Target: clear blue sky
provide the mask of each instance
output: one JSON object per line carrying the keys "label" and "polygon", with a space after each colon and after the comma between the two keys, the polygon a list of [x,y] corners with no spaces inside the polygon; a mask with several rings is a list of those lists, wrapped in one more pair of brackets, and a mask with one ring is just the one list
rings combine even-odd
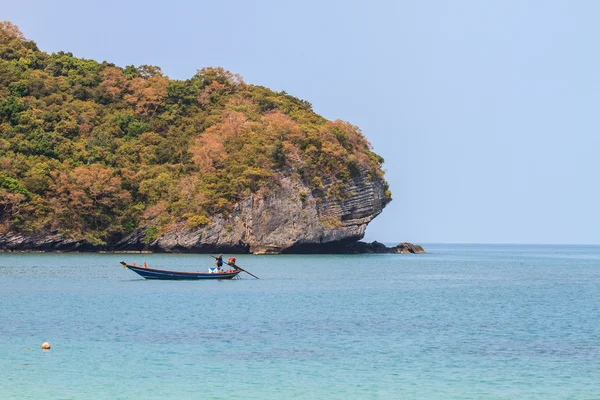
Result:
{"label": "clear blue sky", "polygon": [[0,18],[12,21],[45,52],[67,50],[78,56],[122,65],[158,64],[170,78],[187,79],[203,66],[221,66],[243,76],[247,82],[281,90],[311,102],[317,112],[330,119],[342,118],[360,127],[383,158],[394,200],[368,228],[366,240],[465,243],[565,243],[600,244],[599,132],[600,80],[600,54],[598,50],[600,1],[505,0],[500,1],[323,1],[103,1],[99,2],[22,0],[3,3]]}

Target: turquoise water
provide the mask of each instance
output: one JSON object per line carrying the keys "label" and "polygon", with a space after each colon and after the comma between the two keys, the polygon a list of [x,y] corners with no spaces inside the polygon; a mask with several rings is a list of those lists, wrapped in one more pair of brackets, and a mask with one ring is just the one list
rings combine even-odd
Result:
{"label": "turquoise water", "polygon": [[[212,263],[206,255],[20,254],[0,254],[0,399],[356,399],[531,399],[600,398],[600,246],[532,246],[428,245],[426,255],[262,256],[238,256],[238,263],[261,278],[214,282],[145,281],[119,265],[118,260],[148,262],[149,267],[204,271]],[[50,352],[39,349],[44,340],[53,344]]]}

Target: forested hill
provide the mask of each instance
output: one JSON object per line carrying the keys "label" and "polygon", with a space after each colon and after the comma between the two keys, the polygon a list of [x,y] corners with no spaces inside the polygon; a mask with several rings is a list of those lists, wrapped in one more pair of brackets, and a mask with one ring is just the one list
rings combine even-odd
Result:
{"label": "forested hill", "polygon": [[[139,228],[144,227],[144,241],[150,242],[177,225],[192,231],[210,226],[215,216],[229,216],[236,205],[252,196],[264,196],[282,180],[291,177],[305,183],[307,188],[328,198],[344,198],[344,186],[360,172],[383,182],[382,158],[371,151],[370,145],[357,127],[342,121],[329,121],[313,112],[310,103],[281,92],[245,83],[240,76],[220,68],[202,68],[188,80],[171,80],[158,67],[149,65],[120,67],[110,63],[78,58],[69,52],[45,53],[9,22],[0,22],[0,232],[58,232],[66,237],[96,244],[112,243]],[[391,193],[385,190],[386,203]]]}

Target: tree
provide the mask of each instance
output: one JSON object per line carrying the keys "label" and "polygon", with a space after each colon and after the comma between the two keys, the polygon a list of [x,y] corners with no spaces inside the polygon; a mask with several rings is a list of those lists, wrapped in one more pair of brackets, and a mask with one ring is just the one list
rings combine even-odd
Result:
{"label": "tree", "polygon": [[245,83],[240,75],[231,72],[221,67],[206,67],[197,71],[195,78],[200,80],[202,87],[208,86],[214,82],[224,85],[232,89],[232,90],[245,85]]}
{"label": "tree", "polygon": [[120,99],[122,95],[128,87],[128,82],[123,72],[120,68],[109,66],[102,71],[102,75],[103,79],[99,86],[99,92],[108,102],[115,102]]}
{"label": "tree", "polygon": [[140,77],[131,79],[129,86],[130,93],[124,96],[124,100],[135,107],[136,113],[142,116],[149,116],[155,113],[159,106],[166,104],[168,79],[157,75],[145,79]]}
{"label": "tree", "polygon": [[[19,218],[22,210],[31,197],[31,194],[21,182],[5,175],[0,175],[0,223],[2,223],[3,229],[4,231],[8,230],[11,223],[16,223],[21,222],[16,218]],[[25,210],[30,212],[30,209]]]}
{"label": "tree", "polygon": [[110,169],[97,164],[88,166],[78,167],[74,169],[52,174],[54,181],[50,188],[53,196],[50,201],[55,211],[56,218],[54,222],[55,227],[66,227],[72,234],[87,233],[99,239],[106,235],[106,231],[119,231],[118,209],[124,205],[130,198],[130,194],[121,188],[121,178],[117,177]]}

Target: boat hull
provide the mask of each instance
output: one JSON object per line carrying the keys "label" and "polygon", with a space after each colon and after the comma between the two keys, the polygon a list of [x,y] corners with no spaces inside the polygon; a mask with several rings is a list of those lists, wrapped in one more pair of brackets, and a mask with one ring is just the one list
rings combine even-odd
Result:
{"label": "boat hull", "polygon": [[161,270],[139,267],[123,263],[124,266],[134,272],[146,279],[163,280],[223,280],[235,278],[241,271],[236,271],[229,273],[214,273],[192,272],[184,272]]}

